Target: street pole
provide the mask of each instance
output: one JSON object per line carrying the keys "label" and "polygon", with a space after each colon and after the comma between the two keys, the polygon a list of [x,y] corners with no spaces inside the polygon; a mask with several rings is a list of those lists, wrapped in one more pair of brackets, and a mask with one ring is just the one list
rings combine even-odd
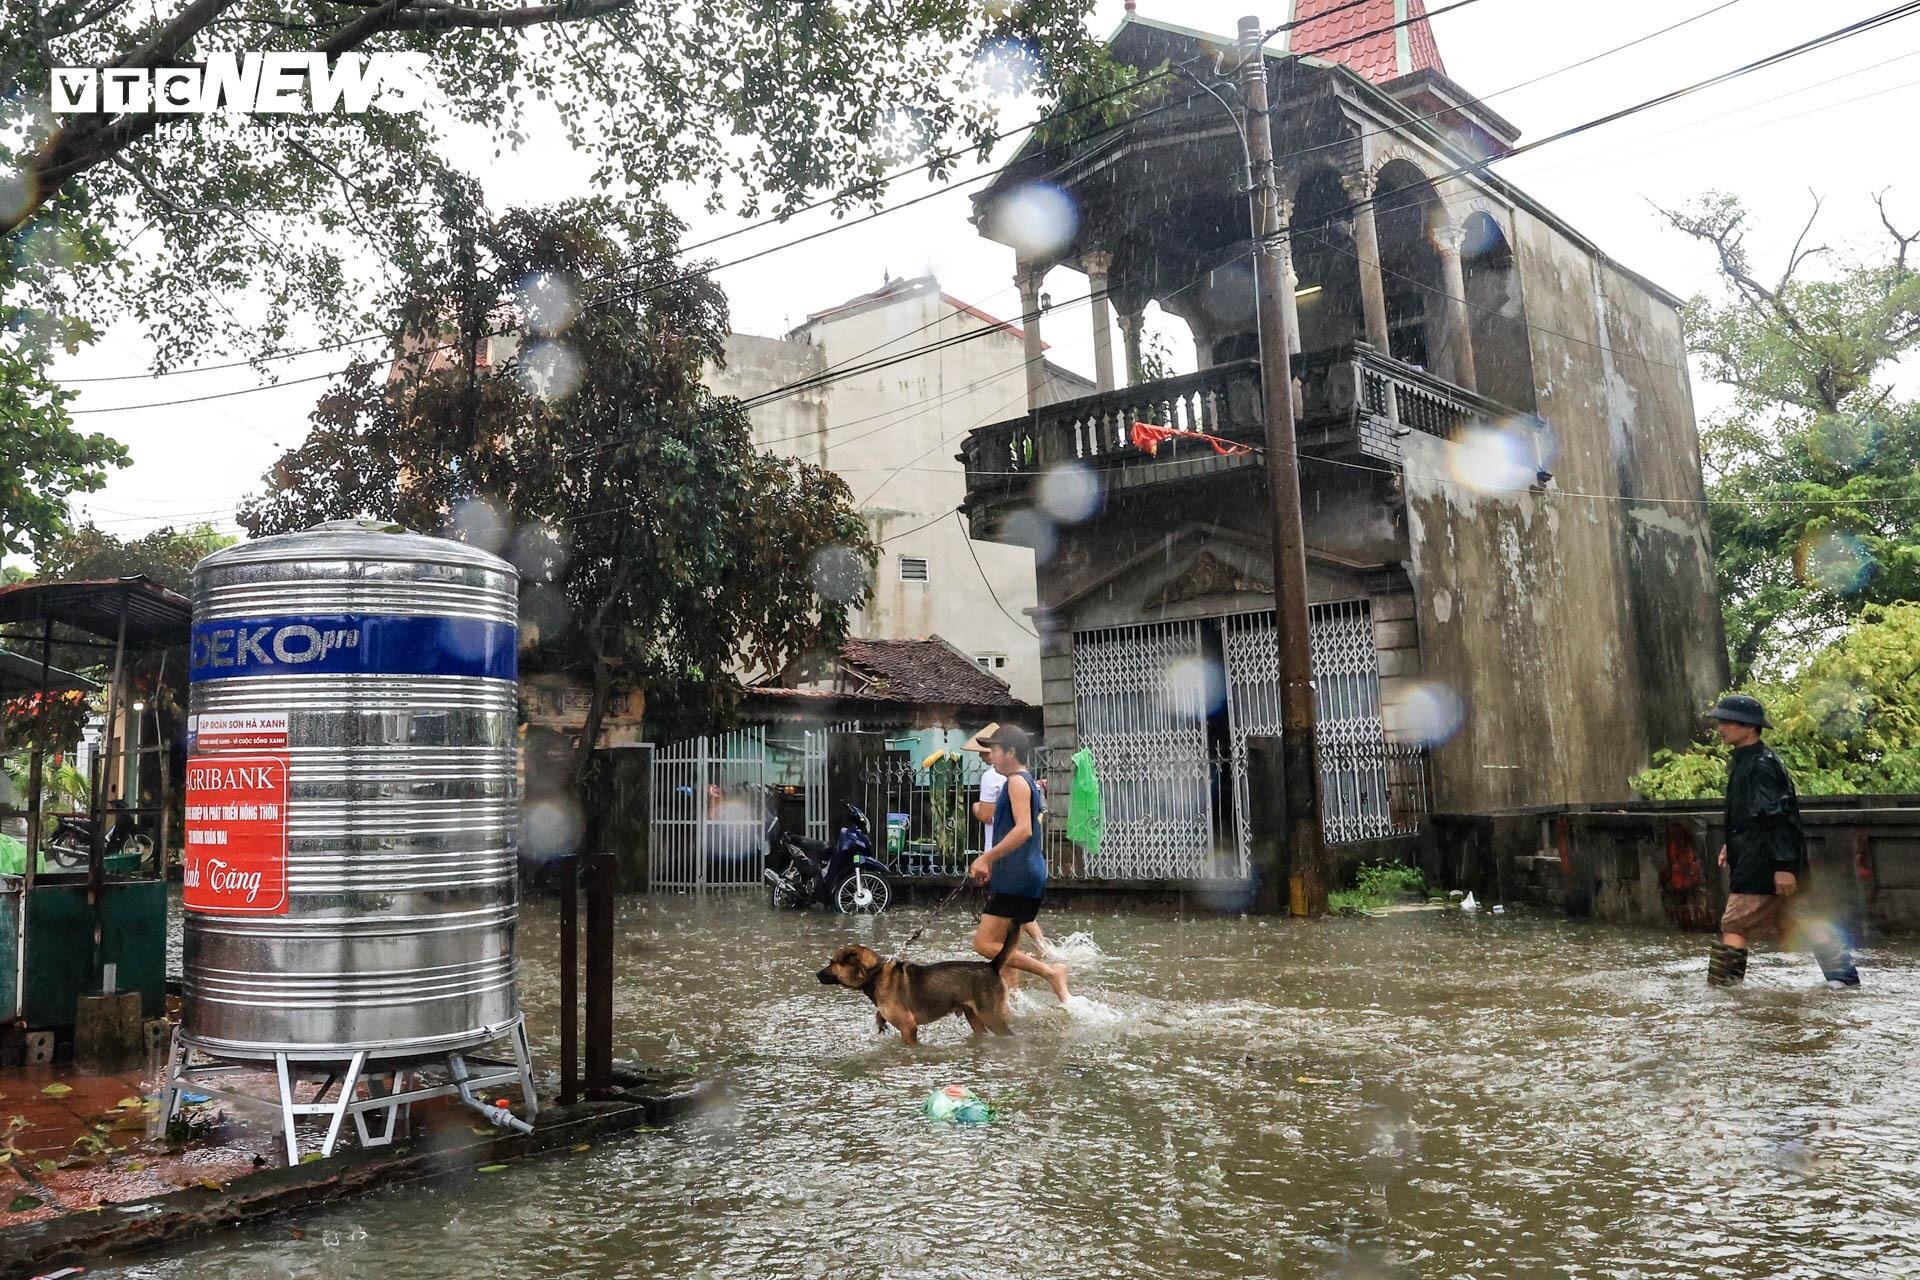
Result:
{"label": "street pole", "polygon": [[1262,23],[1250,15],[1239,22],[1240,84],[1248,119],[1247,137],[1254,193],[1255,274],[1266,442],[1265,457],[1273,524],[1272,547],[1278,659],[1282,691],[1282,752],[1285,781],[1285,824],[1289,849],[1289,909],[1294,916],[1316,917],[1327,911],[1326,857],[1321,814],[1321,789],[1316,749],[1317,715],[1312,677],[1305,546],[1293,404],[1289,335],[1283,307],[1283,292],[1288,286],[1280,267],[1275,240],[1282,230],[1273,152]]}

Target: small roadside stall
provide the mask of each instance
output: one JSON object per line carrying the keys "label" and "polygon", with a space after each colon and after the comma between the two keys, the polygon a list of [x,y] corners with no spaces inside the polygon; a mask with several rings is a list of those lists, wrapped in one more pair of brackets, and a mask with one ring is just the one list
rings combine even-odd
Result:
{"label": "small roadside stall", "polygon": [[[0,697],[31,700],[31,713],[9,746],[27,756],[22,788],[0,812],[0,821],[24,832],[24,852],[0,876],[0,1022],[11,1036],[72,1027],[81,995],[102,990],[110,965],[114,990],[140,992],[142,1017],[164,1014],[167,916],[166,872],[172,775],[169,735],[157,731],[146,741],[143,725],[158,718],[132,689],[131,668],[134,658],[187,644],[192,610],[186,598],[141,576],[77,582],[28,582],[0,589],[0,625],[8,651],[0,661]],[[103,687],[52,664],[56,653],[94,653],[105,668],[102,739],[87,768],[85,812],[51,817],[44,811],[50,766],[72,743],[51,741],[47,722],[60,694],[89,693]],[[68,658],[72,666],[96,665]]]}

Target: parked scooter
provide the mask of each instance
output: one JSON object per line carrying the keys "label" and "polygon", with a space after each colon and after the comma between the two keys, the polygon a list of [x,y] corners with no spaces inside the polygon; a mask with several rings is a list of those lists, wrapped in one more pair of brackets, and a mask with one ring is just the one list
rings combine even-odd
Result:
{"label": "parked scooter", "polygon": [[[48,866],[64,870],[82,869],[88,865],[92,846],[94,822],[89,814],[59,815],[54,829],[44,842],[44,860]],[[151,837],[137,830],[136,824],[115,805],[107,815],[109,825],[103,848],[104,855],[109,856],[123,852],[135,853],[144,861],[152,854],[153,844]]]}
{"label": "parked scooter", "polygon": [[893,896],[893,870],[874,855],[866,816],[856,805],[842,802],[842,825],[832,846],[791,835],[783,830],[776,814],[767,827],[767,856],[763,877],[769,885],[772,906],[805,909],[817,904],[829,906],[844,914],[878,914],[887,910]]}

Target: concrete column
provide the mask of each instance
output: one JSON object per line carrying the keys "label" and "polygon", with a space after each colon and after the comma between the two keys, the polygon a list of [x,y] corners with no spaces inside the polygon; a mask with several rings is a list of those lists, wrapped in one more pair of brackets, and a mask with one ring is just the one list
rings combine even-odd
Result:
{"label": "concrete column", "polygon": [[1117,318],[1122,335],[1129,386],[1138,385],[1144,381],[1143,337],[1144,317],[1143,310],[1130,313],[1120,312]]}
{"label": "concrete column", "polygon": [[1434,237],[1441,261],[1444,298],[1446,345],[1449,362],[1449,376],[1457,385],[1469,390],[1477,390],[1469,310],[1466,297],[1462,259],[1463,228],[1457,224],[1437,229]]}
{"label": "concrete column", "polygon": [[1032,412],[1041,407],[1044,398],[1045,376],[1044,348],[1040,330],[1040,296],[1046,268],[1036,264],[1022,263],[1016,271],[1015,282],[1020,293],[1028,411]]}
{"label": "concrete column", "polygon": [[1113,391],[1116,387],[1111,339],[1112,315],[1107,294],[1112,255],[1103,251],[1092,251],[1081,255],[1081,263],[1087,275],[1091,300],[1096,380],[1098,390],[1102,392]]}
{"label": "concrete column", "polygon": [[1354,201],[1353,234],[1367,341],[1383,354],[1390,355],[1383,277],[1378,235],[1372,200],[1374,185],[1371,174],[1348,177],[1343,183],[1350,199]]}
{"label": "concrete column", "polygon": [[[1291,233],[1278,242],[1279,264],[1284,290],[1282,307],[1287,329],[1288,348],[1291,354],[1298,355],[1303,351],[1297,294],[1299,282],[1293,259]],[[1290,230],[1294,207],[1291,200],[1283,200],[1279,203],[1282,231]]]}

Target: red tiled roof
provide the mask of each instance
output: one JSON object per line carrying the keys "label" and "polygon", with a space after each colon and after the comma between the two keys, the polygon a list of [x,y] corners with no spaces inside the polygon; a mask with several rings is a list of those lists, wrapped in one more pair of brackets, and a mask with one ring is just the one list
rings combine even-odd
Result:
{"label": "red tiled roof", "polygon": [[[1298,25],[1290,32],[1289,51],[1297,55],[1314,56],[1345,64],[1370,81],[1379,84],[1420,70],[1446,71],[1426,13],[1425,0],[1367,0],[1355,5],[1352,0],[1296,0],[1293,19]],[[1399,55],[1400,37],[1405,34],[1409,53],[1404,63]],[[1409,19],[1419,19],[1403,29],[1394,25]]]}
{"label": "red tiled roof", "polygon": [[939,636],[921,640],[850,639],[843,641],[832,670],[820,674],[810,688],[788,689],[765,683],[754,686],[753,692],[788,697],[850,697],[874,701],[1017,709],[1028,705],[1013,696],[1006,683],[981,668],[972,658]]}

